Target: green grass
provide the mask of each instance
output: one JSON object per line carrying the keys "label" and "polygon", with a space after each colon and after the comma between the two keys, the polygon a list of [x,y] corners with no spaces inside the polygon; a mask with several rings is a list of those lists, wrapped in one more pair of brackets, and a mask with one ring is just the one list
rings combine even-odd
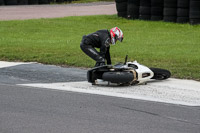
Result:
{"label": "green grass", "polygon": [[188,24],[177,24],[173,23],[157,22],[133,20],[128,20],[121,18],[119,18],[115,15],[103,15],[99,16],[91,16],[71,17],[51,19],[26,20],[10,21],[0,21],[0,60],[15,61],[26,61],[24,62],[34,61],[47,64],[66,65],[81,67],[91,67],[96,63],[85,55],[81,50],[79,45],[83,35],[93,32],[99,29],[109,29],[115,26],[120,27],[124,33],[124,39],[123,43],[118,42],[115,46],[111,46],[111,55],[113,64],[122,61],[123,63],[125,55],[129,55],[129,60],[136,60],[142,64],[149,66],[167,69],[171,71],[173,76],[174,77],[200,80],[200,26],[192,26]]}

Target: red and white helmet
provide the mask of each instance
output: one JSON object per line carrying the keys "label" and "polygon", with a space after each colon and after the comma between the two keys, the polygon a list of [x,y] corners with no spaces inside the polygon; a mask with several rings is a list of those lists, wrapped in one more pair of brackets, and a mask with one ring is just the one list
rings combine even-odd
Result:
{"label": "red and white helmet", "polygon": [[123,40],[123,34],[122,30],[117,27],[115,27],[110,30],[111,39],[111,43],[114,44],[115,44],[118,39],[121,43]]}

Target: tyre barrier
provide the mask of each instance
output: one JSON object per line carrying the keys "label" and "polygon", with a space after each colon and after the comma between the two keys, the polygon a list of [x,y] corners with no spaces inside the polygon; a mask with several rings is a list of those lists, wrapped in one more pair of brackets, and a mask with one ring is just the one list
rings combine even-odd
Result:
{"label": "tyre barrier", "polygon": [[176,22],[177,16],[177,0],[164,0],[164,7],[163,16],[163,20],[166,22]]}
{"label": "tyre barrier", "polygon": [[193,25],[196,24],[200,24],[200,0],[115,0],[116,4],[117,11],[118,16],[130,19],[150,20],[155,21],[161,21],[179,23],[188,23],[188,22]]}
{"label": "tyre barrier", "polygon": [[4,1],[5,0],[0,0],[0,6],[5,4]]}
{"label": "tyre barrier", "polygon": [[158,21],[163,20],[163,11],[164,1],[162,0],[151,0],[151,20],[154,21]]}
{"label": "tyre barrier", "polygon": [[7,5],[17,5],[18,3],[18,1],[16,0],[4,0],[6,6]]}
{"label": "tyre barrier", "polygon": [[53,2],[59,3],[68,2],[77,1],[75,0],[50,0]]}
{"label": "tyre barrier", "polygon": [[116,0],[116,7],[118,14],[119,17],[127,18],[127,8],[128,8],[127,4],[128,0]]}
{"label": "tyre barrier", "polygon": [[48,0],[39,0],[38,3],[39,4],[50,4],[50,1]]}
{"label": "tyre barrier", "polygon": [[56,0],[57,3],[61,3],[65,1],[63,0]]}
{"label": "tyre barrier", "polygon": [[140,0],[128,0],[127,3],[127,18],[130,19],[138,19],[139,17],[139,10]]}
{"label": "tyre barrier", "polygon": [[151,18],[151,0],[140,0],[139,16],[139,19],[142,20],[150,20]]}
{"label": "tyre barrier", "polygon": [[28,0],[28,4],[31,5],[37,5],[38,4],[38,0]]}
{"label": "tyre barrier", "polygon": [[190,11],[189,12],[190,24],[194,25],[195,24],[200,24],[200,0],[190,0]]}
{"label": "tyre barrier", "polygon": [[28,0],[18,0],[18,5],[28,5]]}
{"label": "tyre barrier", "polygon": [[189,0],[178,0],[177,3],[177,21],[175,22],[180,23],[188,23],[189,21]]}

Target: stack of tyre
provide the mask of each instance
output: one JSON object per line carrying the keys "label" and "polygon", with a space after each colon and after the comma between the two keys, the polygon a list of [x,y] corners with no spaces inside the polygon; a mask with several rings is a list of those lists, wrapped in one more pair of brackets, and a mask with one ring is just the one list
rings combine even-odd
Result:
{"label": "stack of tyre", "polygon": [[115,0],[118,13],[118,16],[130,19],[134,19],[149,20],[158,21],[162,20],[166,22],[186,23],[190,22],[190,24],[200,24],[200,0]]}
{"label": "stack of tyre", "polygon": [[18,4],[18,0],[4,0],[4,4],[7,5],[17,5]]}
{"label": "stack of tyre", "polygon": [[177,5],[177,21],[175,22],[180,23],[185,23],[189,22],[189,0],[178,0]]}
{"label": "stack of tyre", "polygon": [[0,0],[0,5],[4,5],[4,3],[5,5],[4,0]]}
{"label": "stack of tyre", "polygon": [[164,0],[164,9],[163,16],[164,14],[163,19],[165,22],[176,22],[177,16],[177,0]]}
{"label": "stack of tyre", "polygon": [[49,4],[50,2],[50,0],[28,0],[28,4],[32,5],[41,4]]}
{"label": "stack of tyre", "polygon": [[17,0],[18,3],[16,4],[21,5],[27,5],[28,4],[28,0]]}
{"label": "stack of tyre", "polygon": [[189,14],[190,20],[190,24],[200,24],[200,0],[190,0],[190,9]]}
{"label": "stack of tyre", "polygon": [[164,1],[162,0],[151,0],[151,20],[154,21],[158,21],[163,20],[163,9]]}
{"label": "stack of tyre", "polygon": [[138,19],[139,17],[139,10],[140,0],[128,0],[127,5],[127,18],[130,19]]}
{"label": "stack of tyre", "polygon": [[116,7],[118,16],[121,17],[127,18],[127,6],[128,8],[127,4],[128,0],[115,0],[116,2]]}
{"label": "stack of tyre", "polygon": [[54,0],[54,2],[60,3],[67,2],[76,1],[74,0]]}
{"label": "stack of tyre", "polygon": [[151,18],[151,0],[140,0],[139,16],[139,19],[144,20],[150,20]]}

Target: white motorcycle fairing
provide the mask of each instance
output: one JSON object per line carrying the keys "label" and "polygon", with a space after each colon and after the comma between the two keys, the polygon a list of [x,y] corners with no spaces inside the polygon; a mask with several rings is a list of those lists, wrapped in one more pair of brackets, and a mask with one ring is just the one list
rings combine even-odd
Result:
{"label": "white motorcycle fairing", "polygon": [[136,70],[135,71],[137,72],[137,78],[138,84],[141,84],[146,82],[150,80],[154,75],[155,74],[151,71],[152,70],[147,67],[138,63],[139,62],[135,61],[133,62],[127,62],[126,66],[128,67],[129,66],[134,65],[138,67],[134,69]]}

